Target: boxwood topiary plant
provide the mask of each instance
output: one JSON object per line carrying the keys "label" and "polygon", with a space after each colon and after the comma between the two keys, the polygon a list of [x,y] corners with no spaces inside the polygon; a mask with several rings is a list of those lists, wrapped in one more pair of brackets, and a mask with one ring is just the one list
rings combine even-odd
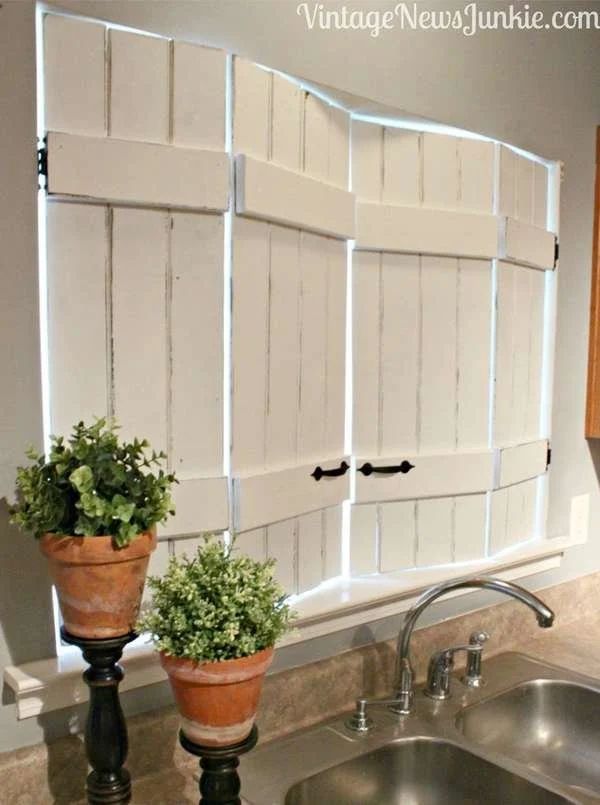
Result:
{"label": "boxwood topiary plant", "polygon": [[18,504],[12,509],[12,522],[39,538],[46,533],[74,536],[112,536],[116,547],[125,547],[139,534],[147,530],[175,512],[169,490],[177,478],[160,467],[166,455],[151,450],[147,441],[120,442],[117,436],[118,427],[114,421],[103,418],[90,425],[78,422],[66,444],[63,437],[51,436],[51,447],[47,458],[31,450],[26,454],[34,463],[27,467],[19,467],[17,472]]}
{"label": "boxwood topiary plant", "polygon": [[157,648],[171,656],[203,662],[221,661],[249,656],[273,645],[287,631],[294,616],[285,600],[284,590],[273,578],[274,559],[262,563],[235,551],[235,541],[229,546],[213,537],[206,537],[204,545],[199,547],[195,557],[171,558],[164,577],[149,577],[148,581],[153,594],[152,602],[137,629],[150,632]]}

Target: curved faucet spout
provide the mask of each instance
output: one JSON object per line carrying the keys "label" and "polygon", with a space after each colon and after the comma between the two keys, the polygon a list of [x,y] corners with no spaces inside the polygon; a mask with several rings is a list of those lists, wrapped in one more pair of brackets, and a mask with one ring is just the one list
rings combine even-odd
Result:
{"label": "curved faucet spout", "polygon": [[413,695],[413,679],[414,675],[410,659],[410,641],[415,624],[424,609],[444,594],[463,588],[476,588],[492,590],[512,597],[527,605],[534,611],[539,626],[545,629],[553,625],[554,613],[544,602],[532,593],[517,585],[492,577],[479,577],[477,578],[463,578],[439,584],[426,591],[406,614],[401,631],[398,636],[397,653],[396,683],[397,697],[403,703],[398,712],[406,713],[410,712]]}

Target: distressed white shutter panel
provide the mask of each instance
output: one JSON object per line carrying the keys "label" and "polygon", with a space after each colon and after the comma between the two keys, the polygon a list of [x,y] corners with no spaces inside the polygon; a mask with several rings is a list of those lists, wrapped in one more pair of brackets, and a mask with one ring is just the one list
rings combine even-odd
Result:
{"label": "distressed white shutter panel", "polygon": [[[167,451],[169,464],[181,480],[174,492],[177,515],[158,531],[161,537],[188,535],[229,527],[227,480],[223,476],[223,364],[224,246],[223,211],[229,206],[228,159],[225,150],[225,54],[221,51],[108,28],[101,24],[49,14],[44,17],[46,125],[48,133],[48,299],[51,425],[54,433],[67,433],[76,420],[114,414],[122,425],[122,436],[147,437],[154,448]],[[153,558],[153,571],[163,569],[170,553],[193,549],[198,540],[185,538],[179,547],[163,545]]]}
{"label": "distressed white shutter panel", "polygon": [[544,269],[553,269],[555,260],[555,233],[548,231],[547,216],[548,170],[545,166],[513,151],[505,146],[499,146],[499,167],[498,210],[501,219],[501,239],[499,256],[518,263]]}
{"label": "distressed white shutter panel", "polygon": [[234,63],[234,150],[236,154],[236,211],[247,216],[339,238],[353,237],[355,230],[354,196],[348,191],[349,115],[302,90],[295,84],[236,56]]}
{"label": "distressed white shutter panel", "polygon": [[[353,120],[353,189],[357,197],[357,242],[353,262],[354,405],[353,442],[357,471],[351,522],[351,565],[353,574],[384,572],[415,566],[430,566],[479,558],[536,536],[539,477],[546,472],[547,434],[541,434],[545,283],[543,268],[554,266],[554,235],[545,231],[547,212],[547,168],[492,143],[427,132],[404,131]],[[390,473],[360,472],[374,468],[391,468]],[[499,186],[495,187],[495,162],[499,161]],[[407,472],[393,471],[409,461]]]}
{"label": "distressed white shutter panel", "polygon": [[49,14],[44,16],[46,121],[48,158],[48,191],[51,195],[84,197],[137,205],[186,207],[191,209],[221,211],[228,207],[229,164],[224,149],[225,81],[225,53],[157,37],[111,29],[100,24]]}
{"label": "distressed white shutter panel", "polygon": [[349,116],[300,89],[296,84],[237,57],[234,62],[234,105],[233,132],[237,179],[237,213],[233,228],[233,312],[232,467],[235,495],[235,522],[241,545],[255,554],[276,557],[278,578],[289,592],[304,591],[341,572],[341,502],[349,496],[349,474],[315,480],[315,467],[330,472],[348,460],[344,455],[344,417],[346,282],[347,247],[344,237],[353,231],[353,199],[348,190]]}
{"label": "distressed white shutter panel", "polygon": [[537,511],[541,504],[542,485],[547,469],[548,434],[541,431],[544,333],[545,323],[546,271],[553,270],[555,235],[547,230],[548,171],[545,166],[501,146],[500,150],[499,213],[505,217],[505,239],[503,255],[513,261],[499,260],[497,271],[497,335],[493,439],[500,453],[498,490],[492,493],[490,548],[494,553],[536,535],[540,522]]}
{"label": "distressed white shutter panel", "polygon": [[493,211],[494,147],[491,143],[434,134],[384,127],[361,121],[353,121],[352,130],[353,189],[357,196],[356,247],[362,249],[492,258],[497,253],[498,223]]}

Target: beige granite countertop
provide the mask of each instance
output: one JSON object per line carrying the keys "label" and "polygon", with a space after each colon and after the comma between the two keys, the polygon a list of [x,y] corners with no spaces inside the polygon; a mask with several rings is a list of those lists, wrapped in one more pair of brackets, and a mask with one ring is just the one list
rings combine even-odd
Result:
{"label": "beige granite countertop", "polygon": [[[600,679],[600,615],[593,619],[586,617],[557,625],[547,630],[540,629],[523,639],[517,639],[493,653],[497,654],[505,651],[518,651],[549,663],[563,667],[576,672]],[[134,797],[131,805],[187,805],[197,802],[197,787],[189,778],[185,790],[186,799],[172,798],[173,790],[172,785],[165,777],[164,781],[154,778],[140,781],[134,785]]]}
{"label": "beige granite countertop", "polygon": [[594,619],[588,617],[568,623],[558,624],[550,630],[540,630],[538,634],[529,640],[519,642],[510,650],[517,650],[536,658],[581,674],[600,679],[600,614]]}
{"label": "beige granite countertop", "polygon": [[[411,653],[418,680],[423,680],[429,658],[434,650],[450,645],[463,644],[473,630],[486,630],[491,636],[485,647],[484,659],[509,651],[516,651],[600,680],[600,573],[594,573],[541,591],[540,596],[558,615],[552,629],[540,629],[530,610],[517,601],[509,600],[415,631],[411,643]],[[392,690],[395,658],[395,641],[369,644],[317,662],[269,675],[265,681],[258,721],[262,741],[268,741],[350,710],[357,696],[384,697]],[[127,765],[134,782],[132,805],[190,805],[198,802],[198,760],[182,750],[177,739],[179,720],[175,707],[171,706],[128,718],[130,750]],[[0,755],[0,788],[2,801],[15,805],[80,805],[86,773],[86,763],[81,736],[71,736],[54,742],[16,750]]]}

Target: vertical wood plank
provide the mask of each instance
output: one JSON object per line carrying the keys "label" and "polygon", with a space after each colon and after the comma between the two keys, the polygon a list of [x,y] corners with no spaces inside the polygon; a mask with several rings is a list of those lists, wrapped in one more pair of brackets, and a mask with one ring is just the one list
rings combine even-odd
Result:
{"label": "vertical wood plank", "polygon": [[501,216],[516,217],[516,154],[511,150],[504,146],[499,146],[499,168],[498,211]]}
{"label": "vertical wood plank", "polygon": [[297,444],[300,352],[299,293],[300,289],[299,270],[299,231],[273,226],[271,230],[269,289],[268,363],[269,369],[266,419],[266,464],[272,469],[292,465],[296,462]]}
{"label": "vertical wood plank", "polygon": [[382,199],[383,203],[392,204],[419,206],[421,199],[421,133],[390,127],[385,127],[383,133],[383,178]]}
{"label": "vertical wood plank", "polygon": [[496,348],[496,367],[494,391],[494,444],[499,445],[507,444],[511,441],[512,427],[512,400],[513,378],[514,342],[514,329],[513,325],[514,317],[514,273],[517,269],[507,263],[499,262],[497,272],[497,325]]}
{"label": "vertical wood plank", "polygon": [[245,153],[263,160],[268,160],[270,152],[270,119],[272,74],[260,68],[253,63],[239,57],[234,58],[234,92],[233,135],[234,149],[235,153]]}
{"label": "vertical wood plank", "polygon": [[422,346],[420,392],[420,452],[453,449],[456,445],[456,394],[457,390],[456,341],[457,260],[452,258],[421,257],[422,328]]}
{"label": "vertical wood plank", "polygon": [[352,144],[351,150],[352,166],[352,189],[358,198],[369,201],[380,201],[382,193],[383,149],[383,126],[356,120],[352,120],[351,138]]}
{"label": "vertical wood plank", "polygon": [[489,395],[489,384],[491,337],[491,264],[486,261],[460,259],[458,273],[458,320],[457,324],[458,350],[457,429],[457,445],[460,449],[486,446],[488,441]]}
{"label": "vertical wood plank", "polygon": [[519,155],[515,155],[516,171],[516,218],[528,223],[533,223],[534,194],[534,164],[531,160]]}
{"label": "vertical wood plank", "polygon": [[466,210],[479,212],[492,213],[493,209],[495,160],[494,143],[472,139],[460,138],[459,143],[460,177],[460,189],[461,207]]}
{"label": "vertical wood plank", "polygon": [[94,417],[107,414],[107,341],[105,304],[108,252],[107,223],[107,209],[100,206],[50,202],[47,206],[47,244],[48,308],[51,432],[57,435],[68,435],[73,425],[82,419],[90,423]]}
{"label": "vertical wood plank", "polygon": [[296,84],[277,74],[273,74],[272,119],[272,140],[271,157],[272,161],[292,170],[299,171],[301,167],[303,92]]}
{"label": "vertical wood plank", "polygon": [[396,502],[379,504],[379,569],[382,573],[413,567],[415,563],[416,549],[416,501],[402,501]]}
{"label": "vertical wood plank", "polygon": [[339,456],[344,452],[345,415],[346,307],[346,283],[347,263],[346,242],[331,239],[327,243],[328,251],[327,284],[326,335],[325,416],[324,455]]}
{"label": "vertical wood plank", "polygon": [[304,116],[304,172],[313,178],[327,182],[329,174],[329,106],[320,99],[309,93],[305,93]]}
{"label": "vertical wood plank", "polygon": [[530,380],[529,369],[532,323],[530,319],[532,308],[530,275],[531,270],[517,265],[514,269],[513,302],[513,339],[514,348],[512,364],[512,419],[511,438],[512,442],[520,442],[525,440]]}
{"label": "vertical wood plank", "polygon": [[169,135],[169,40],[114,29],[110,29],[111,78],[110,83],[110,135],[116,138],[166,143]]}
{"label": "vertical wood plank", "polygon": [[[148,576],[161,576],[167,572],[170,557],[169,544],[169,540],[163,540],[158,542],[156,549],[150,555],[148,567]],[[152,593],[146,581],[142,601],[142,606],[149,603],[152,599]]]}
{"label": "vertical wood plank", "polygon": [[139,209],[115,208],[113,212],[113,362],[115,413],[122,426],[123,438],[146,437],[155,450],[165,450],[167,445],[167,355],[166,304],[165,292],[168,251],[168,220],[165,213]]}
{"label": "vertical wood plank", "polygon": [[473,495],[457,496],[455,500],[454,523],[454,562],[460,562],[483,558],[485,554],[486,502],[486,495]]}
{"label": "vertical wood plank", "polygon": [[299,458],[308,462],[320,459],[324,447],[325,427],[326,354],[327,308],[327,238],[302,232],[300,240],[301,292],[301,334],[300,390],[298,412],[298,448]]}
{"label": "vertical wood plank", "polygon": [[297,549],[297,519],[292,519],[267,526],[267,554],[269,558],[275,559],[276,563],[274,575],[287,593],[292,594],[297,592],[296,573]]}
{"label": "vertical wood plank", "polygon": [[[377,452],[390,454],[397,451],[413,453],[417,450],[417,393],[419,373],[419,338],[420,316],[419,275],[419,259],[416,255],[382,254],[380,303],[382,307],[381,318],[381,365],[380,378],[376,385],[380,392],[381,417],[380,440]],[[365,338],[365,332],[361,329],[357,336],[361,339]]]}
{"label": "vertical wood plank", "polygon": [[265,405],[267,373],[269,237],[268,224],[236,217],[234,223],[232,273],[233,300],[232,314],[232,467],[235,473],[255,469],[263,469],[265,462]]}
{"label": "vertical wood plank", "polygon": [[171,461],[173,469],[181,475],[221,475],[223,467],[223,220],[221,216],[175,213],[171,219],[171,433]]}
{"label": "vertical wood plank", "polygon": [[105,93],[105,41],[106,29],[104,25],[59,15],[44,14],[44,92],[45,120],[43,124],[46,130],[65,131],[72,133],[101,136],[105,134],[106,128]]}
{"label": "vertical wood plank", "polygon": [[350,135],[350,117],[348,113],[332,105],[329,109],[329,131],[328,146],[329,150],[328,161],[328,178],[330,183],[343,189],[348,189],[349,185]]}
{"label": "vertical wood plank", "polygon": [[525,541],[528,537],[527,533],[527,526],[525,518],[525,484],[520,483],[507,488],[507,509],[506,548],[519,542]]}
{"label": "vertical wood plank", "polygon": [[367,504],[365,505],[353,505],[351,509],[350,550],[350,568],[352,576],[364,575],[377,572],[377,504]]}
{"label": "vertical wood plank", "polygon": [[531,306],[529,316],[529,327],[530,337],[528,363],[528,394],[525,424],[525,440],[534,440],[541,437],[541,400],[543,361],[545,293],[545,272],[530,270],[528,275],[530,286],[530,294]]}
{"label": "vertical wood plank", "polygon": [[380,267],[381,257],[379,253],[354,251],[353,256],[353,400],[353,453],[367,455],[377,449],[379,438],[380,348]]}
{"label": "vertical wood plank", "polygon": [[423,202],[425,206],[440,208],[448,208],[453,209],[458,207],[459,192],[458,169],[458,138],[446,135],[436,134],[425,132],[423,136]]}
{"label": "vertical wood plank", "polygon": [[508,502],[508,488],[501,488],[491,493],[491,507],[490,538],[489,555],[494,556],[505,548],[507,543],[507,524]]}
{"label": "vertical wood plank", "polygon": [[323,569],[323,579],[325,580],[339,576],[342,572],[342,527],[343,507],[339,505],[327,508],[323,511],[324,525],[324,530],[323,534],[324,542]]}
{"label": "vertical wood plank", "polygon": [[507,514],[506,545],[511,546],[532,539],[535,535],[536,526],[535,519],[538,483],[536,478],[507,487]]}
{"label": "vertical wood plank", "polygon": [[240,533],[236,537],[235,550],[257,561],[265,561],[267,557],[267,532],[266,528],[260,528]]}
{"label": "vertical wood plank", "polygon": [[[533,478],[523,483],[523,516],[525,540],[535,538],[542,535],[538,533],[538,524],[537,513],[538,497],[540,493],[540,486],[538,483],[539,478]],[[545,524],[545,517],[542,522]]]}
{"label": "vertical wood plank", "polygon": [[173,118],[172,123],[173,143],[182,146],[224,150],[225,144],[225,85],[226,55],[224,51],[183,42],[175,41],[173,45]]}
{"label": "vertical wood plank", "polygon": [[545,165],[538,163],[534,163],[533,220],[533,224],[537,227],[544,229],[548,229],[547,220],[548,175],[548,170]]}
{"label": "vertical wood plank", "polygon": [[298,592],[305,592],[319,585],[322,580],[323,561],[322,557],[323,545],[323,520],[321,510],[302,515],[298,519]]}
{"label": "vertical wood plank", "polygon": [[416,527],[417,535],[417,548],[416,563],[417,567],[423,567],[447,564],[452,561],[453,530],[453,514],[454,502],[453,498],[436,498],[432,499],[418,500],[417,505]]}

